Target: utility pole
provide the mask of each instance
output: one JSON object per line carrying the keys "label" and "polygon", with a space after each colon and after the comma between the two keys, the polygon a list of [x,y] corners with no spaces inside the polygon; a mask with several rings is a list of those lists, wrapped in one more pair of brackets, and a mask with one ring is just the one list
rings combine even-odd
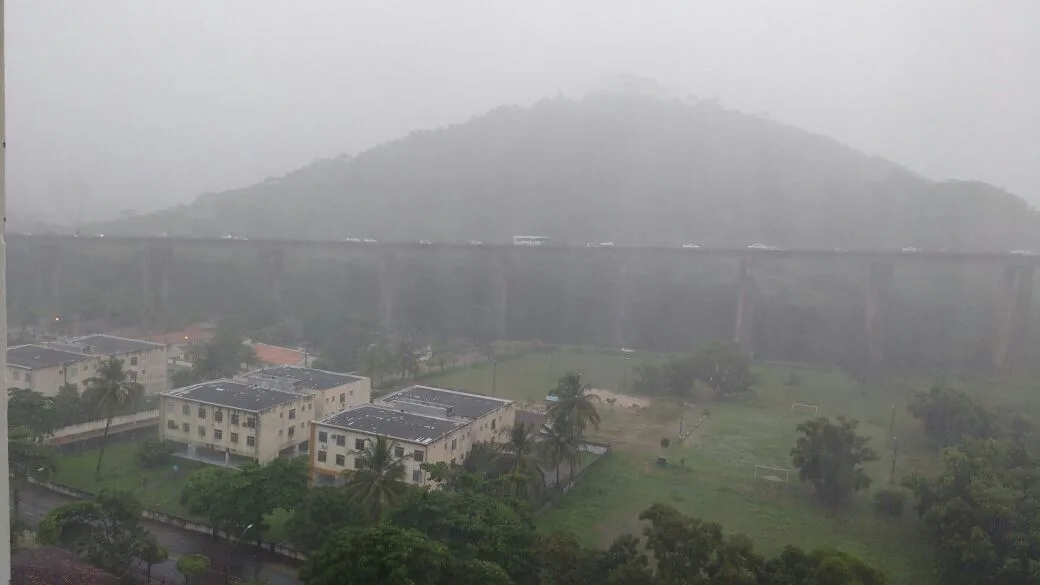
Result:
{"label": "utility pole", "polygon": [[[6,228],[6,77],[4,41],[4,19],[5,1],[0,0],[0,216],[3,220],[0,224],[0,372],[6,372],[7,330],[6,287],[6,245],[4,239]],[[2,512],[0,519],[0,585],[9,585],[11,576],[11,565],[10,510],[7,504],[10,494],[10,483],[9,474],[5,472],[0,479],[0,502],[4,503],[0,508]],[[4,391],[0,404],[0,469],[9,470],[8,445],[7,393]]]}
{"label": "utility pole", "polygon": [[889,483],[894,485],[894,477],[896,469],[896,463],[898,454],[899,446],[899,442],[897,437],[893,436],[892,438],[893,442],[893,451],[892,460]]}

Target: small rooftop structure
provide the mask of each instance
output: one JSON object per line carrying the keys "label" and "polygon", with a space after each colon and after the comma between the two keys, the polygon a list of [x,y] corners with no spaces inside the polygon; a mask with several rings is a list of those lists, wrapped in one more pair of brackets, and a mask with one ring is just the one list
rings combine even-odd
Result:
{"label": "small rooftop structure", "polygon": [[363,404],[331,415],[314,423],[361,433],[386,437],[418,444],[427,445],[468,423],[463,421],[447,419],[396,410],[387,406],[372,404]]}
{"label": "small rooftop structure", "polygon": [[74,339],[68,344],[82,347],[84,353],[112,355],[130,353],[163,348],[165,344],[104,334],[97,334]]}
{"label": "small rooftop structure", "polygon": [[363,378],[350,374],[334,372],[310,368],[294,366],[282,366],[262,369],[251,373],[249,377],[263,377],[289,379],[298,382],[297,387],[315,390],[325,390],[345,384],[362,380]]}
{"label": "small rooftop structure", "polygon": [[419,385],[414,385],[385,396],[381,402],[391,405],[396,402],[402,402],[408,404],[421,404],[443,408],[451,408],[453,415],[471,419],[479,418],[514,402],[510,400],[452,390]]}
{"label": "small rooftop structure", "polygon": [[253,343],[252,347],[259,362],[270,365],[277,366],[293,366],[302,363],[306,358],[306,354],[304,351],[261,343]]}
{"label": "small rooftop structure", "polygon": [[238,410],[257,412],[263,411],[282,404],[304,398],[303,394],[281,390],[261,387],[238,381],[223,379],[221,380],[209,381],[173,390],[163,395],[178,398],[183,398]]}
{"label": "small rooftop structure", "polygon": [[23,345],[12,347],[7,350],[7,361],[8,365],[25,369],[37,369],[58,366],[71,362],[77,362],[94,357],[87,354],[38,345]]}
{"label": "small rooftop structure", "polygon": [[204,343],[210,341],[215,335],[213,327],[207,327],[200,324],[195,324],[183,329],[150,336],[146,339],[153,342],[169,346],[175,346],[185,344],[189,344]]}

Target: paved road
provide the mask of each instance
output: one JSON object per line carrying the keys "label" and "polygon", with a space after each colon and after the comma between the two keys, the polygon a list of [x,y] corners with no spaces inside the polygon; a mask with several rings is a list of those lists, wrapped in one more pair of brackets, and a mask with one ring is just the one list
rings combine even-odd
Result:
{"label": "paved road", "polygon": [[[224,541],[216,542],[209,536],[143,519],[144,526],[155,535],[158,541],[170,551],[170,560],[152,567],[153,579],[162,576],[172,583],[183,583],[183,576],[176,570],[176,561],[182,555],[200,553],[210,557],[215,567],[221,570],[226,563],[228,546]],[[254,548],[242,545],[236,551],[232,573],[243,578],[253,579],[257,577],[268,580],[271,585],[299,585],[296,567],[266,560],[257,561],[254,555]],[[51,509],[76,500],[38,486],[29,485],[21,492],[21,512],[23,520],[35,526]]]}

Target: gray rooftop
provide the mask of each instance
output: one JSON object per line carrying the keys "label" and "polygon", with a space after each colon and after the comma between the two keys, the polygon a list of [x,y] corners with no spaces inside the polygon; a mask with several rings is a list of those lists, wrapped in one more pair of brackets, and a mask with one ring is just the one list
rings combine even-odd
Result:
{"label": "gray rooftop", "polygon": [[36,345],[23,345],[9,348],[7,352],[7,363],[13,366],[31,369],[59,366],[67,362],[76,362],[92,358],[93,356]]}
{"label": "gray rooftop", "polygon": [[400,400],[453,408],[455,416],[475,419],[514,402],[510,400],[491,397],[453,390],[416,385],[395,392],[382,398],[382,402],[389,403]]}
{"label": "gray rooftop", "polygon": [[85,346],[92,353],[97,353],[110,355],[128,353],[147,350],[159,349],[165,347],[164,345],[147,341],[120,337],[109,335],[99,334],[79,338],[74,340],[75,343]]}
{"label": "gray rooftop", "polygon": [[327,417],[317,423],[357,432],[385,436],[389,438],[427,445],[450,432],[467,424],[465,421],[452,420],[399,411],[381,405],[365,404],[342,411]]}
{"label": "gray rooftop", "polygon": [[263,388],[240,382],[225,379],[205,382],[190,386],[173,390],[165,394],[169,396],[189,399],[238,410],[257,412],[265,410],[281,404],[301,399],[304,395],[272,389]]}
{"label": "gray rooftop", "polygon": [[364,379],[354,375],[310,368],[291,366],[282,366],[259,370],[256,374],[279,378],[286,378],[300,381],[301,387],[316,390],[324,390]]}

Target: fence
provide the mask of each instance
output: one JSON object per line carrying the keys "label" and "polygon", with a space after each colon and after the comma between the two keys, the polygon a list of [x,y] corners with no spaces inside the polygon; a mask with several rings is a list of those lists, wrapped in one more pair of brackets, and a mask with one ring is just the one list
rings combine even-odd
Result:
{"label": "fence", "polygon": [[[165,524],[181,529],[207,535],[215,535],[230,539],[227,533],[215,529],[207,524],[146,508],[142,513],[143,518]],[[30,479],[31,482],[57,493],[81,500],[95,499],[95,494],[64,485],[45,482],[36,482]],[[307,558],[304,553],[286,545],[272,542],[262,542],[261,546],[272,553],[292,560],[303,561]]]}
{"label": "fence", "polygon": [[[113,417],[110,427],[110,433],[123,431],[122,427],[138,428],[158,423],[159,415],[159,410],[156,409]],[[58,443],[67,441],[71,437],[90,433],[103,431],[107,422],[106,418],[67,426],[56,430],[52,435],[50,440]]]}

